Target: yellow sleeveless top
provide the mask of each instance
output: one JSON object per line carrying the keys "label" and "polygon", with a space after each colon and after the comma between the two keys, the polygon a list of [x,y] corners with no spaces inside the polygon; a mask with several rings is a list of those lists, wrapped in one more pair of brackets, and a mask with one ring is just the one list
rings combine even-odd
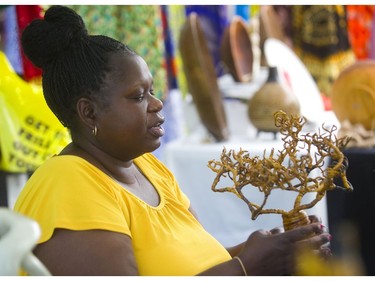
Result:
{"label": "yellow sleeveless top", "polygon": [[42,232],[39,244],[50,239],[55,228],[62,228],[76,230],[100,229],[122,233],[131,237],[135,256],[138,266],[140,275],[164,276],[195,275],[213,266],[231,259],[230,255],[222,245],[208,233],[188,210],[190,203],[187,197],[183,194],[171,172],[151,154],[146,154],[133,161],[151,182],[159,193],[161,203],[156,207],[150,206],[117,183],[103,172],[80,157],[67,155],[53,157],[36,170],[23,189],[15,205],[14,210],[35,220],[40,224]]}

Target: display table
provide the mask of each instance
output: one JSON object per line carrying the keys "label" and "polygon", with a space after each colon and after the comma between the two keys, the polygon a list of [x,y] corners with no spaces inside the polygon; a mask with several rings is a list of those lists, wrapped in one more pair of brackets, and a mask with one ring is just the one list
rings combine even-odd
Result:
{"label": "display table", "polygon": [[[164,149],[162,160],[166,165],[174,174],[181,188],[190,199],[192,207],[196,212],[200,221],[206,229],[209,232],[225,246],[232,246],[246,240],[249,235],[254,231],[260,229],[270,229],[282,225],[281,215],[272,214],[260,215],[255,221],[251,220],[251,214],[245,202],[240,199],[233,194],[228,192],[224,193],[212,192],[211,187],[216,174],[207,167],[208,161],[214,159],[219,161],[223,146],[228,150],[233,148],[237,151],[241,148],[250,152],[250,156],[253,157],[257,155],[262,157],[265,149],[267,155],[273,147],[276,150],[282,148],[282,141],[267,135],[256,139],[240,138],[221,143],[203,143],[193,139],[188,139],[171,142],[166,145]],[[287,210],[291,210],[295,197],[295,193],[283,191],[275,190],[276,193],[270,196],[268,206]],[[313,208],[306,211],[310,214],[314,214],[320,217],[324,224],[328,225],[327,218],[326,202],[324,198]],[[250,196],[255,202],[263,198],[263,194],[256,192]],[[309,202],[316,194],[307,194],[305,199]],[[230,180],[226,183],[231,185]]]}

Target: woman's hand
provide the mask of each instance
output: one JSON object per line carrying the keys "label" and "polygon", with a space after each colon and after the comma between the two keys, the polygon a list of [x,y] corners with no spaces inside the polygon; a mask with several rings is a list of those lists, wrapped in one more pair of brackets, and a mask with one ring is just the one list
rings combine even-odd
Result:
{"label": "woman's hand", "polygon": [[[330,248],[330,244],[331,243],[327,242],[320,247],[320,249],[316,250],[317,254],[318,254],[323,258],[328,258],[332,256],[332,253]],[[314,215],[310,215],[309,218],[311,223],[320,223],[322,222],[320,218]],[[328,229],[324,226],[322,224],[322,228],[323,232],[325,232],[331,237],[328,233]]]}
{"label": "woman's hand", "polygon": [[[320,249],[314,251],[315,253],[319,255],[323,258],[325,259],[331,257],[332,255],[329,242],[325,243],[327,244],[322,245]],[[319,223],[321,224],[322,222],[321,218],[315,215],[310,215],[308,216],[310,223]],[[272,229],[269,231],[273,234],[281,233],[284,232],[284,228],[282,227],[277,227]],[[323,231],[323,232],[327,232],[329,230],[323,225],[321,225]]]}
{"label": "woman's hand", "polygon": [[328,233],[324,232],[324,227],[319,223],[315,222],[286,232],[278,232],[277,230],[269,231],[257,231],[250,235],[245,244],[244,248],[239,255],[245,266],[248,275],[290,275],[294,273],[295,269],[295,259],[296,251],[301,247],[309,247],[314,251],[320,251],[323,245],[330,241],[331,236]]}

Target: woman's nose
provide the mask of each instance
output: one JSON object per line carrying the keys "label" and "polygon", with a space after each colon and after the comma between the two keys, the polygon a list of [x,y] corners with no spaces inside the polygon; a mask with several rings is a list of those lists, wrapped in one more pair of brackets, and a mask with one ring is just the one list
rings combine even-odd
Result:
{"label": "woman's nose", "polygon": [[151,112],[157,112],[162,110],[163,106],[163,102],[161,100],[154,96],[151,96],[151,99],[149,103],[148,110]]}

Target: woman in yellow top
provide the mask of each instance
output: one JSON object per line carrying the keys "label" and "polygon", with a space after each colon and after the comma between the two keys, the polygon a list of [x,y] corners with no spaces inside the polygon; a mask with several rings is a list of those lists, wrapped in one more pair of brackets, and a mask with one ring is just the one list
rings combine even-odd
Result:
{"label": "woman in yellow top", "polygon": [[88,35],[81,17],[69,8],[55,5],[46,11],[45,19],[32,22],[23,32],[22,45],[25,53],[36,66],[43,69],[43,89],[47,104],[58,118],[71,132],[72,142],[58,155],[51,158],[34,173],[22,191],[15,206],[16,211],[36,220],[41,225],[42,235],[34,253],[54,275],[284,275],[293,273],[295,246],[299,244],[307,244],[320,254],[327,250],[321,247],[329,241],[330,235],[324,232],[320,223],[316,223],[283,233],[273,233],[266,231],[258,231],[249,236],[247,242],[227,250],[205,231],[193,214],[188,199],[181,191],[170,171],[150,153],[159,147],[163,132],[162,102],[153,95],[153,79],[145,61],[128,47],[109,37]]}

